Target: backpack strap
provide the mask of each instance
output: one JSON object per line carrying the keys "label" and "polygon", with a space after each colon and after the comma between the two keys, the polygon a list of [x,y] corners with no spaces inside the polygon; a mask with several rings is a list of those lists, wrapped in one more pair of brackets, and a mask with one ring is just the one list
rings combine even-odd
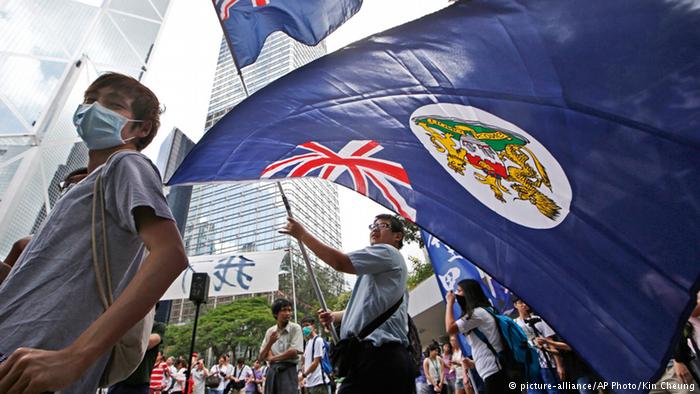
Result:
{"label": "backpack strap", "polygon": [[[319,364],[318,364],[317,368],[320,368],[322,377],[322,380],[323,384],[327,384],[325,380],[326,375],[324,371],[323,370],[322,361],[323,363],[323,356],[321,356],[321,360],[319,360]],[[320,336],[321,335],[317,335],[317,336],[313,338],[312,343],[311,355],[313,361],[315,350],[314,352],[316,340],[319,339],[319,338],[323,340]],[[330,382],[330,377],[329,379],[329,384]]]}
{"label": "backpack strap", "polygon": [[498,367],[500,371],[502,368],[499,361],[499,357],[495,349],[482,332],[477,328],[476,328],[471,331],[480,339],[480,340],[486,344],[488,348],[493,354],[495,358]]}
{"label": "backpack strap", "polygon": [[[498,354],[492,344],[489,342],[487,338],[478,328],[474,328],[472,331],[480,340],[486,344],[488,348],[493,354],[496,360],[496,363],[500,371],[502,368],[500,363]],[[493,317],[496,330],[501,338],[502,346],[505,347],[505,342],[499,326],[498,320],[494,312],[489,309],[491,308],[482,308],[485,310]]]}

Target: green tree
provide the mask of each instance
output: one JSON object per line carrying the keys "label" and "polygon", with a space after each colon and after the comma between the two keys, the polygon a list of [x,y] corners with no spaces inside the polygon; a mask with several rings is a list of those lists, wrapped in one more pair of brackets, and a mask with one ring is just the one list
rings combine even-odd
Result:
{"label": "green tree", "polygon": [[418,258],[413,256],[409,256],[409,260],[411,261],[412,265],[412,270],[408,277],[407,284],[408,289],[411,290],[424,280],[434,275],[432,264],[423,261]]}
{"label": "green tree", "polygon": [[407,220],[398,214],[394,216],[403,224],[404,228],[404,244],[411,243],[417,243],[421,249],[425,246],[420,232],[420,228],[414,223]]}
{"label": "green tree", "polygon": [[338,297],[334,299],[332,303],[329,303],[329,308],[333,311],[340,311],[345,309],[346,308],[349,301],[351,295],[351,291],[348,291],[341,293]]}
{"label": "green tree", "polygon": [[198,330],[197,346],[202,349],[211,347],[216,355],[230,351],[235,352],[239,346],[243,353],[235,355],[254,359],[257,355],[257,351],[263,339],[266,330],[276,322],[272,315],[270,305],[264,297],[241,298],[229,304],[209,310],[206,315],[202,317]]}
{"label": "green tree", "polygon": [[[216,356],[231,351],[236,357],[255,358],[264,337],[265,331],[276,322],[271,313],[271,306],[264,297],[252,297],[235,300],[231,303],[207,310],[205,314],[199,320],[195,345],[195,350],[201,352],[211,347]],[[168,325],[166,332],[165,344],[166,354],[173,355],[188,355],[192,329],[192,323],[181,325]]]}
{"label": "green tree", "polygon": [[167,326],[163,341],[164,345],[164,354],[170,356],[176,356],[188,354],[191,339],[192,327],[192,323],[186,324],[171,324]]}

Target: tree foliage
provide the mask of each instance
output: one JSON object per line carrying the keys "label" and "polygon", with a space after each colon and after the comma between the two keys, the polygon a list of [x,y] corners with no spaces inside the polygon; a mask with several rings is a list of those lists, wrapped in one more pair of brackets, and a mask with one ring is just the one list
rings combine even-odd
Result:
{"label": "tree foliage", "polygon": [[175,356],[175,357],[188,354],[192,331],[192,323],[187,324],[179,324],[181,325],[172,324],[168,325],[163,339],[164,347],[164,354],[170,356]]}
{"label": "tree foliage", "polygon": [[329,303],[329,308],[333,311],[340,311],[346,309],[348,303],[351,295],[351,291],[345,291],[335,298],[332,303]]}
{"label": "tree foliage", "polygon": [[[216,356],[231,351],[236,357],[255,358],[267,329],[275,324],[270,305],[264,297],[241,298],[228,304],[208,310],[199,320],[195,350],[201,352],[211,347]],[[166,354],[188,354],[191,335],[192,324],[178,325],[169,325],[166,334]]]}
{"label": "tree foliage", "polygon": [[420,232],[420,228],[414,223],[407,220],[399,215],[394,216],[403,224],[404,228],[404,244],[409,243],[417,243],[421,249],[425,246]]}
{"label": "tree foliage", "polygon": [[413,256],[409,256],[409,260],[411,261],[412,265],[412,270],[408,277],[407,284],[408,289],[411,290],[424,280],[434,275],[432,264],[423,261],[418,258]]}

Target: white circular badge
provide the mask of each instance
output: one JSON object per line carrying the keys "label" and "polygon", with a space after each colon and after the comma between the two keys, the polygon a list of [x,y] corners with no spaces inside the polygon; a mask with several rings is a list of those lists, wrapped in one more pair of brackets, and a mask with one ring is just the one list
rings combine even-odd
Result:
{"label": "white circular badge", "polygon": [[410,125],[412,131],[432,156],[454,179],[483,204],[495,212],[513,222],[529,228],[546,229],[555,227],[565,219],[569,212],[572,196],[571,186],[561,166],[545,147],[529,134],[517,126],[492,114],[472,106],[445,103],[426,105],[416,110],[411,116]]}

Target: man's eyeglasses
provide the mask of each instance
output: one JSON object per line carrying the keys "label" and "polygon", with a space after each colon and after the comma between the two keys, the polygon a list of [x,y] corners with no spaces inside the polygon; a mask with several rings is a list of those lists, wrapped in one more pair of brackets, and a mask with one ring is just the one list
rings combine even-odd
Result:
{"label": "man's eyeglasses", "polygon": [[386,223],[372,223],[374,224],[370,224],[368,227],[371,231],[377,229],[382,230],[391,228],[391,225]]}

